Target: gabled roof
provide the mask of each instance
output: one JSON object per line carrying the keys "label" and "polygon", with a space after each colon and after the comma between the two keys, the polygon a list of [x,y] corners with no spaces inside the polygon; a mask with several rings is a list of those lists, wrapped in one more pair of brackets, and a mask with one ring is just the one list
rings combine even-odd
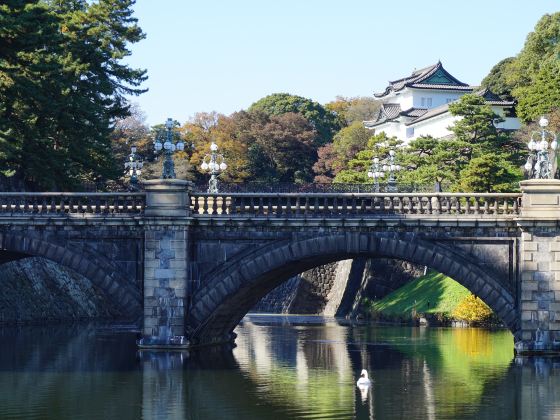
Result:
{"label": "gabled roof", "polygon": [[436,64],[415,71],[409,76],[389,82],[389,84],[382,93],[374,93],[374,96],[380,98],[387,95],[392,92],[400,91],[406,87],[424,89],[456,90],[467,91],[471,91],[474,89],[467,84],[460,81],[453,76],[445,69],[440,61]]}

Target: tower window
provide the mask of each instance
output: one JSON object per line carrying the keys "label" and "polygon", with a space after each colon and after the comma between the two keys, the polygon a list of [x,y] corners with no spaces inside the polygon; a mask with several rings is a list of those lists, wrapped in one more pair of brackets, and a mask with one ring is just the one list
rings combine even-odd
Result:
{"label": "tower window", "polygon": [[421,100],[421,107],[425,107],[430,108],[432,105],[432,98],[430,97],[422,97]]}

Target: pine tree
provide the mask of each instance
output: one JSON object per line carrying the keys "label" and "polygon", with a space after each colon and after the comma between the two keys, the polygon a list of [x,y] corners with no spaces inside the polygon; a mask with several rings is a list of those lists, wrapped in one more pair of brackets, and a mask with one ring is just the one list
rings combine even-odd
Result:
{"label": "pine tree", "polygon": [[54,184],[53,175],[58,165],[55,137],[53,130],[53,107],[56,106],[55,93],[61,90],[58,79],[63,69],[58,59],[61,54],[58,18],[50,12],[47,7],[38,0],[6,0],[0,7],[0,170],[2,175],[46,186]]}
{"label": "pine tree", "polygon": [[100,0],[96,2],[81,0],[10,0],[2,3],[0,18],[0,159],[4,174],[22,179],[29,188],[46,189],[66,189],[79,188],[82,183],[117,177],[120,170],[112,156],[109,134],[116,119],[127,115],[129,109],[124,95],[141,93],[140,85],[145,78],[145,72],[122,65],[121,60],[129,54],[128,45],[143,39],[143,34],[132,15],[133,0]]}

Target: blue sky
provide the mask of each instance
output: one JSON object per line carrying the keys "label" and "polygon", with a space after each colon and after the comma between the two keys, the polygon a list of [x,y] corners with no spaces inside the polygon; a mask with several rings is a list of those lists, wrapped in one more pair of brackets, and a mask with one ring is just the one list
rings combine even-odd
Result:
{"label": "blue sky", "polygon": [[137,0],[135,14],[148,37],[132,47],[133,55],[126,60],[130,65],[148,69],[149,80],[144,84],[150,91],[131,100],[138,103],[146,113],[150,124],[162,123],[168,116],[183,122],[196,112],[213,110],[227,114],[246,108],[261,97],[277,92],[286,92],[311,98],[321,103],[329,102],[337,96],[367,96],[384,88],[387,81],[408,75],[415,68],[421,68],[441,60],[448,71],[465,83],[478,84],[496,62],[503,58],[517,54],[522,47],[526,36],[543,14],[556,12],[560,9],[558,0],[491,0],[447,1],[301,0],[197,0]]}

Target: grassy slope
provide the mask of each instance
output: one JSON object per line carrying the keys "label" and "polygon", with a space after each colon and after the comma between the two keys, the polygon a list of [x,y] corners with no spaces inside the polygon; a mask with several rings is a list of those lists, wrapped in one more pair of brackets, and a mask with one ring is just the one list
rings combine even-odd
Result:
{"label": "grassy slope", "polygon": [[414,280],[397,290],[391,293],[381,300],[374,303],[372,308],[387,315],[401,315],[410,314],[414,307],[418,313],[443,313],[450,314],[460,301],[470,293],[466,288],[445,275],[435,272],[428,272],[426,275]]}

